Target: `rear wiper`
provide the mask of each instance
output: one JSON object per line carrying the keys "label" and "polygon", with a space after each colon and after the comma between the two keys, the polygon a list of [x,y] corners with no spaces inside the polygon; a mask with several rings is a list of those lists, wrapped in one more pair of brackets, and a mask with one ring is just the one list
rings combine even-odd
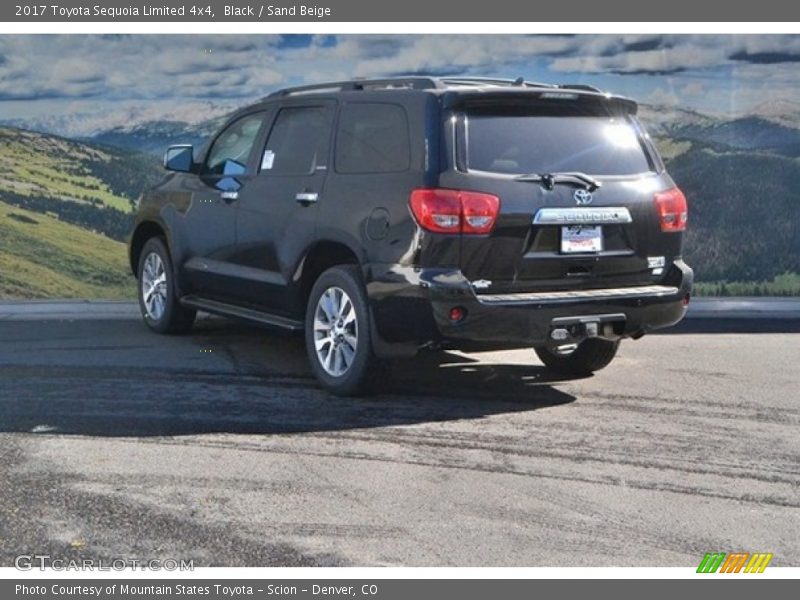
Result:
{"label": "rear wiper", "polygon": [[553,190],[556,184],[572,184],[584,187],[589,191],[593,191],[602,186],[601,182],[584,173],[578,172],[563,172],[559,173],[545,173],[539,174],[535,173],[519,176],[514,179],[518,181],[543,183],[542,184],[547,190]]}

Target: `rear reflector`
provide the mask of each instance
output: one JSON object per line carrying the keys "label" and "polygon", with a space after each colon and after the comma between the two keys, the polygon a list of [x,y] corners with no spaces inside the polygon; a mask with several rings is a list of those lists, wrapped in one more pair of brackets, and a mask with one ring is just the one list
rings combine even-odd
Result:
{"label": "rear reflector", "polygon": [[686,198],[679,188],[676,187],[669,190],[662,192],[656,194],[654,199],[657,211],[659,215],[661,230],[664,232],[677,232],[685,230],[688,218],[688,207]]}
{"label": "rear reflector", "polygon": [[449,312],[449,318],[451,322],[456,323],[460,322],[465,318],[466,314],[466,309],[459,307],[452,307]]}
{"label": "rear reflector", "polygon": [[491,232],[495,224],[500,208],[500,200],[497,196],[478,192],[434,188],[414,189],[410,196],[409,203],[412,213],[420,226],[429,231],[439,233],[452,233],[485,234]]}

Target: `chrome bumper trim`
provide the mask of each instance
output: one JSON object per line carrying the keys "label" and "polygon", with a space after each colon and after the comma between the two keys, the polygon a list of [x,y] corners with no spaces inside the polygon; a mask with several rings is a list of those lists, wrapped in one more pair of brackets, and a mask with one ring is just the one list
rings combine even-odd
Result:
{"label": "chrome bumper trim", "polygon": [[625,299],[647,297],[660,297],[677,295],[680,290],[676,287],[657,285],[646,286],[566,291],[537,292],[502,294],[476,294],[478,301],[483,304],[490,305],[529,304],[543,304],[579,301],[596,301],[610,299]]}

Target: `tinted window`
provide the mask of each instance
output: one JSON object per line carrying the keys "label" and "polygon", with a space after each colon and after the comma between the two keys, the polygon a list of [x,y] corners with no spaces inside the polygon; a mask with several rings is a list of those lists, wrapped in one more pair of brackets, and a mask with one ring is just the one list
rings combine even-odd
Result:
{"label": "tinted window", "polygon": [[623,117],[593,116],[525,116],[469,115],[467,121],[468,165],[469,169],[503,173],[518,174],[578,171],[592,175],[630,175],[650,171],[651,167],[634,124]]}
{"label": "tinted window", "polygon": [[342,109],[338,127],[336,147],[336,171],[342,173],[372,173],[405,171],[409,168],[410,160],[409,134],[406,114],[402,107],[396,105],[373,103],[357,103],[347,105]]}
{"label": "tinted window", "polygon": [[261,171],[270,174],[309,174],[318,166],[325,166],[331,125],[331,110],[326,107],[293,107],[281,109],[271,131],[261,161]]}
{"label": "tinted window", "polygon": [[204,171],[211,174],[224,174],[233,175],[245,173],[247,163],[264,119],[264,113],[259,113],[241,118],[230,125],[216,138],[208,154]]}

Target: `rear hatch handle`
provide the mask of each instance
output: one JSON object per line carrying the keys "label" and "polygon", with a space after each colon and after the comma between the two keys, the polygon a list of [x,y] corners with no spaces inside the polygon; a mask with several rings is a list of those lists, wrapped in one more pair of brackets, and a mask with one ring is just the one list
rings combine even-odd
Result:
{"label": "rear hatch handle", "polygon": [[576,185],[580,187],[584,187],[591,192],[601,187],[602,183],[596,179],[584,173],[578,172],[562,172],[560,173],[533,173],[519,176],[515,178],[516,181],[540,183],[548,190],[553,190],[556,184],[565,184]]}

